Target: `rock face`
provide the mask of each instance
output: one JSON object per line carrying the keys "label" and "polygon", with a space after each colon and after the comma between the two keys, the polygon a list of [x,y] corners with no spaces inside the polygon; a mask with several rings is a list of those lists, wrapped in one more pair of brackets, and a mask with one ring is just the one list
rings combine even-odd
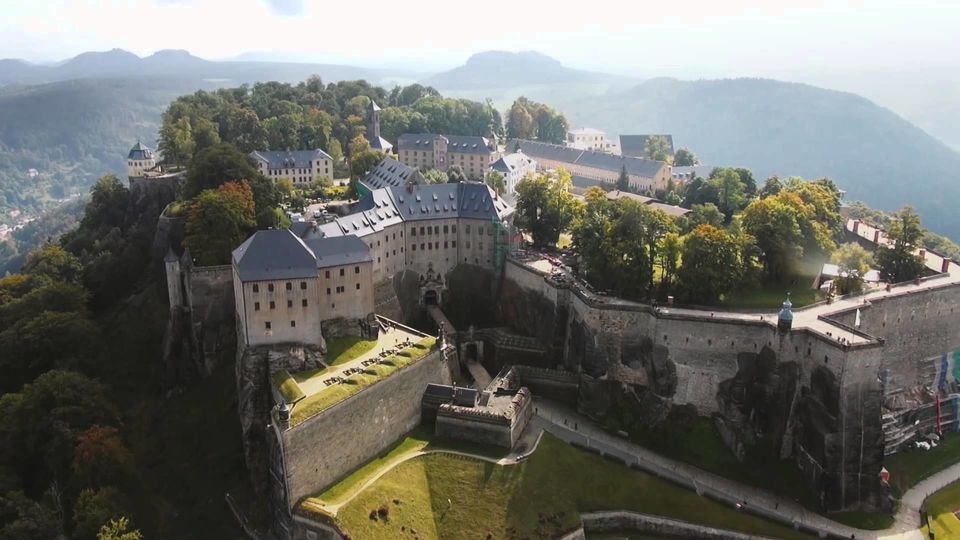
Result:
{"label": "rock face", "polygon": [[237,346],[236,371],[238,410],[241,425],[245,459],[254,489],[258,495],[266,500],[268,485],[268,473],[269,455],[265,430],[270,421],[270,410],[272,406],[271,375],[282,368],[292,372],[321,368],[323,356],[320,350],[297,345],[287,346],[251,347]]}

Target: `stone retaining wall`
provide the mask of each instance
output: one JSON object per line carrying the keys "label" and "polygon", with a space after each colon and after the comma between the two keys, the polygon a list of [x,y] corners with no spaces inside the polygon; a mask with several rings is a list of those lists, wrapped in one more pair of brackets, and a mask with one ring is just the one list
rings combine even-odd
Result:
{"label": "stone retaining wall", "polygon": [[773,540],[768,537],[745,534],[723,529],[718,529],[660,516],[627,511],[605,511],[580,514],[584,531],[591,533],[624,532],[649,534],[674,538],[694,538],[708,540]]}

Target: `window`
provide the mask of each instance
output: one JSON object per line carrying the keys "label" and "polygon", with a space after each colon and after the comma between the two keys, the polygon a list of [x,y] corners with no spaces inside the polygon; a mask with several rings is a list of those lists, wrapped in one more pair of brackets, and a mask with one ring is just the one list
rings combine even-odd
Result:
{"label": "window", "polygon": [[451,228],[452,233],[454,233],[454,235],[457,231],[457,227],[456,225],[452,225]]}
{"label": "window", "polygon": [[448,248],[448,242],[446,241],[444,241],[444,247],[445,249]]}
{"label": "window", "polygon": [[293,302],[292,300],[287,300],[287,305],[288,309],[291,308],[292,308]]}
{"label": "window", "polygon": [[356,290],[360,290],[360,283],[356,283]]}
{"label": "window", "polygon": [[412,236],[417,236],[417,231],[416,227],[412,227],[411,232]]}
{"label": "window", "polygon": [[491,225],[491,227],[487,229],[487,234],[488,236],[492,236],[493,234],[493,228]]}
{"label": "window", "polygon": [[433,248],[433,243],[431,242],[432,243],[427,243],[427,246],[429,250],[432,250]]}
{"label": "window", "polygon": [[355,274],[359,274],[360,272],[360,268],[359,266],[355,266]]}
{"label": "window", "polygon": [[270,330],[271,328],[271,323],[270,321],[266,321],[265,324],[265,328],[266,330]]}
{"label": "window", "polygon": [[302,307],[308,307],[308,300],[306,299],[302,299]]}
{"label": "window", "polygon": [[479,226],[478,229],[478,235],[483,235],[484,230],[482,226]]}
{"label": "window", "polygon": [[257,311],[261,310],[260,309],[260,304],[259,302],[255,302],[254,306],[254,310]]}
{"label": "window", "polygon": [[434,243],[434,249],[439,249],[439,241],[438,241]]}
{"label": "window", "polygon": [[302,281],[301,283],[300,281],[300,289],[302,290],[306,290],[307,286],[306,282]]}
{"label": "window", "polygon": [[336,308],[336,304],[335,303],[331,303],[331,309],[335,309]]}
{"label": "window", "polygon": [[443,227],[443,233],[446,234],[448,233],[448,227],[449,226],[445,225]]}
{"label": "window", "polygon": [[341,268],[339,272],[339,274],[341,277],[345,275],[345,269]]}
{"label": "window", "polygon": [[325,278],[329,279],[330,277],[330,271],[328,270],[326,271],[325,272]]}
{"label": "window", "polygon": [[415,251],[416,251],[417,247],[417,245],[415,244],[412,245],[412,250]]}
{"label": "window", "polygon": [[292,291],[292,283],[290,282],[286,282],[285,287],[287,291]]}
{"label": "window", "polygon": [[471,243],[472,242],[468,241],[466,243],[466,248],[469,249],[470,249],[471,245]]}
{"label": "window", "polygon": [[290,323],[290,327],[296,327],[296,322],[295,320],[291,320]]}
{"label": "window", "polygon": [[331,290],[328,286],[328,288],[326,288],[326,294],[329,295],[331,294]]}
{"label": "window", "polygon": [[255,293],[259,293],[259,285],[257,284],[253,284],[252,291]]}
{"label": "window", "polygon": [[382,242],[378,240],[377,243],[377,247],[380,247],[381,243]]}
{"label": "window", "polygon": [[424,234],[424,227],[421,226],[420,229],[420,235],[423,236]]}
{"label": "window", "polygon": [[274,301],[270,301],[269,306],[271,310],[275,309],[275,303]]}
{"label": "window", "polygon": [[268,292],[274,292],[274,286],[271,282],[271,284],[268,284]]}
{"label": "window", "polygon": [[465,230],[466,233],[469,234],[470,234],[471,230],[471,225],[467,224]]}
{"label": "window", "polygon": [[452,240],[454,241],[451,241],[451,247],[455,248],[457,247],[456,243],[457,244],[456,240]]}

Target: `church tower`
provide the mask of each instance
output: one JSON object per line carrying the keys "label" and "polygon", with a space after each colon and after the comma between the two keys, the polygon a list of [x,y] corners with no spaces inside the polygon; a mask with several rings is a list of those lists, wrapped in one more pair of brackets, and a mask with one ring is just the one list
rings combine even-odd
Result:
{"label": "church tower", "polygon": [[380,114],[381,108],[371,98],[368,111],[366,138],[369,143],[372,150],[376,151],[380,151],[386,154],[391,154],[393,145],[381,137],[380,124]]}
{"label": "church tower", "polygon": [[145,146],[139,140],[131,149],[128,154],[127,165],[128,178],[132,178],[143,177],[145,171],[151,170],[156,167],[156,163],[153,151]]}

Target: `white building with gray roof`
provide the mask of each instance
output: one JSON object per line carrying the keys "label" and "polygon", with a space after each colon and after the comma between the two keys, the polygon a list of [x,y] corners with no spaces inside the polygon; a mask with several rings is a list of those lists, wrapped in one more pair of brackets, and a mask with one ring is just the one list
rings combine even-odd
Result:
{"label": "white building with gray roof", "polygon": [[515,193],[516,184],[528,174],[532,174],[536,172],[537,166],[537,161],[521,152],[517,152],[502,155],[498,160],[491,164],[490,171],[498,172],[503,175],[506,188],[505,196],[512,201]]}
{"label": "white building with gray roof", "polygon": [[[248,345],[283,343],[320,344],[322,325],[335,319],[359,320],[374,312],[374,286],[408,270],[423,276],[440,276],[439,285],[424,290],[423,302],[439,301],[445,275],[461,263],[496,269],[516,237],[512,230],[513,207],[484,183],[472,182],[424,185],[409,181],[416,171],[388,157],[361,181],[361,198],[352,213],[323,224],[296,227],[296,233],[290,230],[259,230],[233,252],[235,299],[244,339]],[[374,173],[388,170],[397,183]]]}
{"label": "white building with gray roof", "polygon": [[445,171],[451,166],[458,165],[469,179],[482,180],[489,167],[499,156],[496,139],[474,136],[426,134],[408,134],[400,135],[398,142],[398,155],[401,162],[405,165],[423,170],[434,168]]}
{"label": "white building with gray roof", "polygon": [[321,149],[285,151],[267,151],[263,150],[253,151],[249,155],[254,161],[259,171],[266,177],[274,182],[281,178],[289,178],[295,186],[304,186],[324,178],[332,180],[333,176],[333,158]]}

